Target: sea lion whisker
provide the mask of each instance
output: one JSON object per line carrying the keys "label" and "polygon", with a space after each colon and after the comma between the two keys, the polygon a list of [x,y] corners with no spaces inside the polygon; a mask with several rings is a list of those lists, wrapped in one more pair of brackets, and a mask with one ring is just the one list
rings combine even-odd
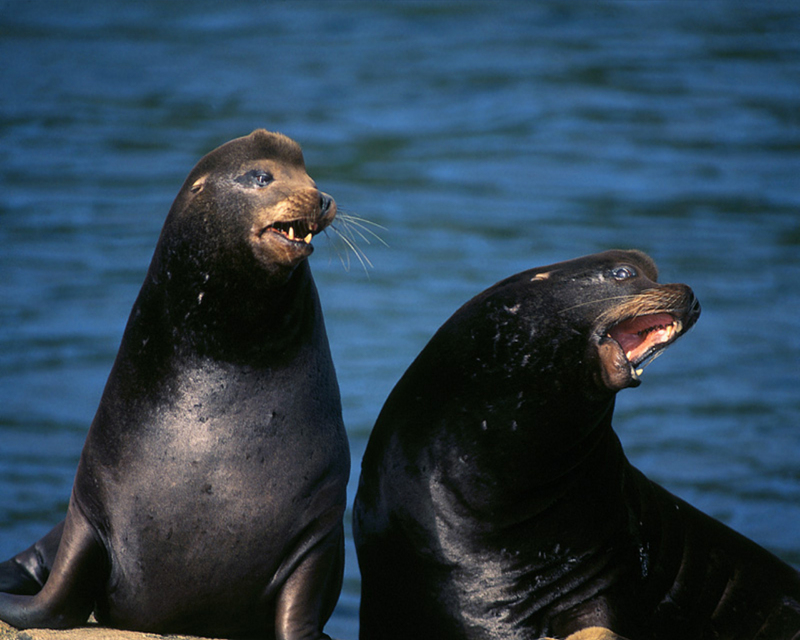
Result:
{"label": "sea lion whisker", "polygon": [[345,222],[347,221],[342,220],[340,225],[333,225],[334,229],[339,234],[348,238],[352,241],[357,241],[357,236],[353,229]]}
{"label": "sea lion whisker", "polygon": [[340,213],[339,218],[345,226],[352,227],[354,232],[358,234],[367,244],[372,244],[365,234],[367,234],[385,246],[390,246],[377,233],[369,227],[374,227],[386,231],[386,227],[368,220],[364,218]]}
{"label": "sea lion whisker", "polygon": [[646,290],[631,297],[630,305],[624,303],[608,309],[598,317],[597,324],[601,326],[611,326],[636,317],[663,314],[671,314],[675,308],[683,306],[683,295],[678,292],[670,292],[662,288]]}
{"label": "sea lion whisker", "polygon": [[356,228],[347,228],[348,236],[351,240],[356,241],[358,237],[367,244],[372,244],[367,236],[363,232]]}
{"label": "sea lion whisker", "polygon": [[[368,269],[374,266],[363,249],[359,245],[359,240],[370,245],[374,243],[370,239],[375,239],[385,246],[389,246],[379,235],[369,228],[369,225],[384,229],[381,225],[374,223],[363,218],[339,211],[335,222],[329,226],[347,247],[357,258],[365,272],[368,273]],[[345,270],[349,271],[350,265],[349,252],[345,252],[348,256],[347,261],[343,260],[337,249],[340,260]]]}
{"label": "sea lion whisker", "polygon": [[[372,268],[374,266],[369,259],[364,251],[356,243],[353,238],[343,233],[337,228],[333,227],[334,230],[345,244],[353,253],[360,262],[366,273],[368,272],[368,267]],[[344,268],[349,271],[349,259],[348,262],[348,266]]]}
{"label": "sea lion whisker", "polygon": [[637,294],[625,294],[627,295],[613,296],[592,300],[581,303],[559,310],[559,313],[563,313],[585,306],[592,305],[608,301],[617,299],[621,300],[628,299],[634,299],[640,296]]}
{"label": "sea lion whisker", "polygon": [[[368,244],[372,244],[370,236],[388,248],[388,244],[376,233],[361,222],[362,218],[352,218],[346,214],[339,217],[338,221],[342,223],[342,232],[347,234],[351,240],[355,241],[357,237],[361,239]],[[386,228],[376,224],[374,226],[384,229]]]}
{"label": "sea lion whisker", "polygon": [[[337,228],[331,224],[331,229],[336,235],[357,258],[364,269],[366,274],[368,275],[367,265],[372,266],[371,262],[368,259],[352,240],[347,237]],[[339,260],[345,270],[349,272],[351,263],[350,256],[350,252],[346,250],[341,252],[334,241],[330,245],[336,253]],[[325,233],[328,235],[326,228]]]}
{"label": "sea lion whisker", "polygon": [[[333,250],[345,270],[349,272],[350,259],[347,251],[343,252],[346,257],[346,261],[337,245],[335,241],[331,241],[328,245],[329,250]],[[334,232],[336,237],[340,237],[340,235],[332,224],[329,228],[324,230],[324,234],[330,239],[331,235],[328,233],[329,229]],[[330,264],[330,257],[329,262]]]}
{"label": "sea lion whisker", "polygon": [[350,221],[357,221],[369,226],[373,226],[385,230],[388,228],[380,224],[363,217],[348,213],[342,214]]}

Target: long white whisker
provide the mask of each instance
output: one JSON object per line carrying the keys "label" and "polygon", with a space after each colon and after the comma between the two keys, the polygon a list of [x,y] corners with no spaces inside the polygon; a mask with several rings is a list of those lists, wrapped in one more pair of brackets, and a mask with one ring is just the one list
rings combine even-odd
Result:
{"label": "long white whisker", "polygon": [[385,231],[386,227],[364,219],[347,214],[341,215],[339,217],[346,227],[352,227],[351,236],[353,232],[357,233],[366,243],[371,244],[365,233],[378,241],[388,248],[388,244],[374,231],[368,227],[372,226]]}
{"label": "long white whisker", "polygon": [[[373,266],[362,250],[357,245],[353,239],[346,234],[341,232],[339,229],[334,229],[337,233],[337,235],[358,260],[366,274],[368,266]],[[349,252],[346,252],[348,259],[348,263],[344,268],[349,271],[350,260],[349,259]]]}
{"label": "long white whisker", "polygon": [[338,235],[342,236],[346,235],[349,239],[354,239],[354,235],[352,231],[351,226],[346,224],[337,224],[335,223],[331,225],[332,229],[336,231]]}
{"label": "long white whisker", "polygon": [[357,258],[366,272],[368,266],[373,267],[371,262],[366,255],[352,240],[348,238],[343,235],[340,236],[347,246],[352,250],[354,254]]}
{"label": "long white whisker", "polygon": [[334,221],[329,227],[345,246],[346,263],[337,248],[337,253],[342,264],[347,272],[350,268],[350,251],[355,256],[364,270],[368,275],[368,269],[374,266],[364,251],[359,245],[359,241],[371,245],[375,239],[385,246],[390,246],[371,228],[386,229],[380,225],[360,217],[345,213],[340,210]]}
{"label": "long white whisker", "polygon": [[[348,235],[353,241],[357,235],[361,239],[368,244],[372,244],[367,236],[360,230],[354,227],[350,227],[348,230]],[[376,238],[381,239],[379,237],[375,236]]]}
{"label": "long white whisker", "polygon": [[338,215],[339,220],[343,218],[349,221],[356,222],[361,224],[365,226],[369,226],[376,227],[385,231],[387,228],[380,224],[367,219],[362,217],[347,213],[344,213],[340,211]]}
{"label": "long white whisker", "polygon": [[[344,254],[346,257],[346,263],[343,257],[342,253],[336,245],[335,241],[332,241],[329,245],[329,247],[332,247],[336,254],[345,271],[349,271],[350,266],[350,262],[349,253],[345,250]],[[323,233],[330,238],[327,228]]]}

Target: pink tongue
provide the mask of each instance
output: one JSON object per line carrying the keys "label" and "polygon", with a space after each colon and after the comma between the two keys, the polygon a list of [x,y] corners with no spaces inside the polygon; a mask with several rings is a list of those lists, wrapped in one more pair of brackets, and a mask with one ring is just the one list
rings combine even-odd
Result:
{"label": "pink tongue", "polygon": [[609,330],[609,335],[619,343],[628,358],[631,359],[638,347],[647,341],[650,334],[645,332],[651,328],[661,326],[668,326],[674,322],[673,316],[666,314],[654,314],[650,315],[640,316],[623,322],[616,325]]}

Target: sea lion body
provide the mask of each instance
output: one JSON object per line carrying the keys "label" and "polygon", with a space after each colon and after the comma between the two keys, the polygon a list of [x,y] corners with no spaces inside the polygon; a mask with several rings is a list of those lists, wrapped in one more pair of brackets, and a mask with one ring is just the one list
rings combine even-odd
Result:
{"label": "sea lion body", "polygon": [[340,397],[318,297],[308,263],[311,237],[330,223],[337,207],[330,197],[320,193],[306,173],[300,149],[293,141],[278,134],[256,131],[208,153],[191,172],[168,215],[145,282],[134,305],[118,353],[82,453],[65,522],[35,546],[0,567],[0,585],[19,594],[42,588],[35,595],[0,595],[0,618],[20,627],[65,627],[82,623],[93,609],[100,624],[137,630],[223,636],[255,635],[280,638],[319,638],[340,592],[343,566],[343,518],[350,453],[341,415]]}
{"label": "sea lion body", "polygon": [[391,392],[379,416],[365,454],[354,509],[354,534],[362,576],[361,639],[366,640],[412,638],[465,639],[562,637],[595,625],[634,639],[793,638],[800,632],[800,579],[797,572],[766,551],[652,483],[628,463],[612,425],[615,393],[639,382],[639,367],[692,326],[700,308],[686,285],[659,285],[653,261],[639,252],[612,251],[528,271],[502,281],[465,304],[438,331]]}

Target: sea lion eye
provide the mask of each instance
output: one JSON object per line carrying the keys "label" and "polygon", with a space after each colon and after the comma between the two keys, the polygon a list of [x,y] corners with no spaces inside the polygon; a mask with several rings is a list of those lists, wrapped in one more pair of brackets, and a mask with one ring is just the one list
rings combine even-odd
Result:
{"label": "sea lion eye", "polygon": [[637,276],[637,272],[633,267],[627,266],[620,266],[622,267],[617,267],[612,270],[612,275],[615,279],[620,281]]}
{"label": "sea lion eye", "polygon": [[273,181],[273,177],[271,173],[261,170],[257,170],[253,172],[253,181],[259,186],[265,186]]}
{"label": "sea lion eye", "polygon": [[258,188],[268,186],[274,179],[273,175],[267,171],[259,169],[254,169],[236,178],[235,181],[249,186],[253,186]]}

